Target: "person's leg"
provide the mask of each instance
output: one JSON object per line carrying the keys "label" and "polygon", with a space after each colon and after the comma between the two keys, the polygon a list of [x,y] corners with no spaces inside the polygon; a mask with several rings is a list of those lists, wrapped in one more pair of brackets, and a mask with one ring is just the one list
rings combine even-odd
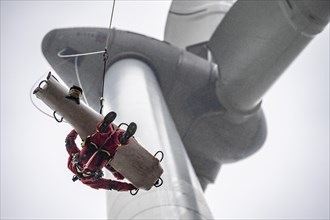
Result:
{"label": "person's leg", "polygon": [[119,139],[120,144],[123,144],[124,145],[128,143],[129,138],[133,136],[135,133],[137,129],[137,127],[136,123],[132,122],[128,125],[128,126],[126,131],[121,134],[120,135],[118,141]]}
{"label": "person's leg", "polygon": [[116,117],[116,113],[114,112],[109,112],[104,118],[101,124],[97,127],[97,131],[101,133],[107,133],[109,126],[114,120]]}

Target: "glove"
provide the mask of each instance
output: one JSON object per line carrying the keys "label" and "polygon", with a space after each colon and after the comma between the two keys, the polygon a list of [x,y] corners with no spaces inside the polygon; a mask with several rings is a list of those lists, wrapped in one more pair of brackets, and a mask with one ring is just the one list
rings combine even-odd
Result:
{"label": "glove", "polygon": [[128,191],[132,190],[137,189],[134,185],[126,183],[122,183],[124,184],[122,185],[118,188],[118,191]]}
{"label": "glove", "polygon": [[78,135],[78,134],[74,129],[72,130],[71,131],[67,136],[72,136],[73,137]]}
{"label": "glove", "polygon": [[130,184],[129,185],[129,190],[136,190],[137,189],[134,185]]}
{"label": "glove", "polygon": [[71,147],[75,146],[75,139],[76,139],[78,134],[77,133],[75,130],[72,130],[67,136],[65,140],[65,142],[67,149],[71,148]]}
{"label": "glove", "polygon": [[127,183],[116,181],[111,181],[110,186],[109,188],[112,189],[119,191],[128,191],[136,189],[137,188],[133,185],[129,183]]}
{"label": "glove", "polygon": [[73,129],[67,136],[67,139],[70,139],[75,140],[77,137],[78,133]]}
{"label": "glove", "polygon": [[124,178],[125,177],[118,172],[114,172],[111,174],[113,174],[115,178],[119,180],[123,180]]}

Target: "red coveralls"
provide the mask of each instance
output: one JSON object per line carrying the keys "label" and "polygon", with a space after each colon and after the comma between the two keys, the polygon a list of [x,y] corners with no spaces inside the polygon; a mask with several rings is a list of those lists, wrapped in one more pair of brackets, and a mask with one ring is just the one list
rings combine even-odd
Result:
{"label": "red coveralls", "polygon": [[[121,174],[114,170],[111,166],[107,164],[109,160],[114,154],[117,148],[117,147],[121,146],[120,142],[118,141],[119,137],[124,131],[120,129],[114,132],[112,136],[106,141],[106,140],[111,134],[114,130],[112,123],[106,133],[99,133],[97,129],[97,132],[92,135],[87,137],[85,141],[82,144],[82,148],[80,151],[77,147],[75,141],[77,134],[75,130],[73,130],[67,135],[66,140],[66,148],[69,155],[67,167],[79,178],[81,182],[93,188],[98,189],[102,188],[102,189],[122,191],[126,191],[136,189],[132,184],[121,182],[103,178],[102,168],[105,167],[114,174],[117,179],[122,179],[124,178]],[[99,147],[104,145],[102,149],[98,151]],[[101,122],[98,123],[97,128],[100,127]]]}

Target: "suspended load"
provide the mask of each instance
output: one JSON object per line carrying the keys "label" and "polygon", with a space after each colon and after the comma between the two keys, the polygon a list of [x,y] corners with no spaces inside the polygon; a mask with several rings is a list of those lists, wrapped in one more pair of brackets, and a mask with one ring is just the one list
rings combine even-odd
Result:
{"label": "suspended load", "polygon": [[[92,109],[83,102],[80,101],[80,96],[83,91],[78,87],[74,86],[69,90],[64,86],[50,73],[49,73],[46,80],[41,81],[38,87],[33,92],[34,95],[42,101],[54,111],[54,117],[56,121],[61,122],[64,120],[70,124],[80,136],[82,140],[86,140],[87,137],[95,133],[97,125],[104,118],[101,114]],[[162,185],[162,180],[160,177],[163,172],[160,162],[163,158],[163,153],[160,151],[153,155],[148,152],[145,148],[138,143],[136,139],[132,136],[130,137],[127,145],[123,145],[117,148],[115,153],[107,163],[127,179],[138,189],[150,190],[154,186],[158,187],[158,186]],[[124,123],[117,126],[113,124],[115,130],[119,129]],[[102,149],[103,145],[97,146],[99,151]],[[158,155],[161,154],[161,158],[157,159],[156,155]],[[130,194],[135,195],[138,190],[136,191]],[[60,120],[58,115],[60,115]]]}

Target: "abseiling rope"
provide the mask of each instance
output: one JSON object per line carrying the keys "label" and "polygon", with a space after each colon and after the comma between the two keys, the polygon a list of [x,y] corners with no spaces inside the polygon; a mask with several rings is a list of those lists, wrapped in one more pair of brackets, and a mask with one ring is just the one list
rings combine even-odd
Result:
{"label": "abseiling rope", "polygon": [[66,49],[65,48],[59,51],[57,55],[58,57],[63,58],[68,58],[75,57],[86,56],[98,54],[103,53],[107,53],[108,44],[109,42],[110,34],[112,23],[115,6],[115,0],[113,2],[111,14],[109,27],[108,30],[107,38],[105,46],[105,49],[101,51],[90,52],[75,54],[66,54],[68,55],[62,54]]}
{"label": "abseiling rope", "polygon": [[108,46],[110,34],[112,22],[115,6],[115,0],[113,2],[113,4],[111,14],[109,27],[108,29],[107,40],[106,42],[104,51],[103,56],[104,65],[103,68],[103,74],[101,91],[100,104],[100,109],[99,113],[102,115],[103,108],[104,106],[103,101],[104,103],[104,96],[103,98],[104,90],[104,82],[106,71],[107,62],[108,58]]}
{"label": "abseiling rope", "polygon": [[111,14],[109,27],[108,30],[107,39],[105,47],[105,51],[103,52],[107,52],[107,51],[109,40],[111,28],[113,17],[115,6],[115,0],[113,2]]}
{"label": "abseiling rope", "polygon": [[[67,55],[61,54],[66,50],[65,48],[61,50],[57,53],[57,56],[61,58],[71,58],[75,57],[76,59],[81,56],[88,56],[103,53],[104,66],[103,73],[102,90],[100,100],[100,106],[101,104],[100,112],[102,115],[103,104],[103,100],[104,100],[103,96],[105,71],[106,67],[106,62],[108,58],[108,54],[107,49],[109,41],[113,17],[115,6],[115,0],[113,0],[113,2],[111,14],[110,21],[105,48],[104,50],[100,51],[75,54],[65,54]],[[30,96],[30,100],[35,107],[41,112],[47,116],[53,118],[54,118],[53,115],[47,113],[43,110],[37,106],[32,97],[33,91],[39,80],[40,81],[42,77],[43,79],[46,74],[45,74],[31,87]],[[55,66],[63,65],[63,63],[69,62],[66,60]],[[84,96],[86,102],[88,105],[86,97]]]}

